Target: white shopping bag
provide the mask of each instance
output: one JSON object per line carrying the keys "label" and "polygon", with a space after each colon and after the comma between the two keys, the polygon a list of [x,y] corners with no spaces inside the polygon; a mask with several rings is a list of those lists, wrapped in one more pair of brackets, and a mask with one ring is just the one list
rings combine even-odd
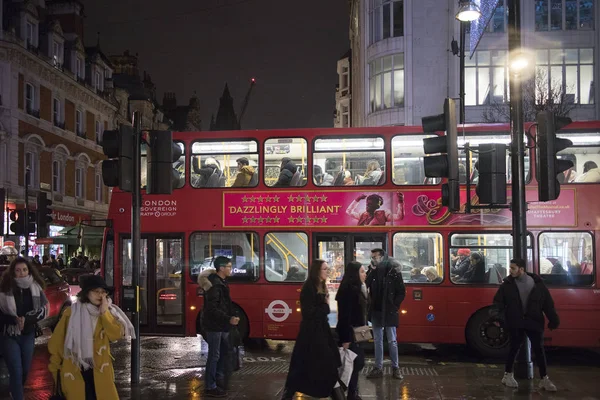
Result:
{"label": "white shopping bag", "polygon": [[353,371],[353,364],[354,360],[357,356],[357,354],[348,349],[345,349],[342,347],[339,348],[341,361],[341,366],[338,368],[339,380],[334,387],[339,387],[340,385],[339,381],[341,381],[347,388]]}

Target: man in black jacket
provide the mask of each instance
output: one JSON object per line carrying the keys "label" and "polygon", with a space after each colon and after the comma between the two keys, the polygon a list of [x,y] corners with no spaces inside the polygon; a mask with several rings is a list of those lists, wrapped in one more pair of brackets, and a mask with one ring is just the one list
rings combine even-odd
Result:
{"label": "man in black jacket", "polygon": [[205,339],[209,347],[205,376],[205,393],[207,397],[227,397],[227,392],[217,384],[225,381],[226,363],[229,346],[229,331],[231,325],[238,325],[240,319],[233,314],[229,288],[225,279],[230,276],[232,271],[232,264],[230,258],[219,256],[214,261],[215,269],[208,269],[199,274],[198,283],[204,291],[204,308],[202,314],[202,326],[205,332]]}
{"label": "man in black jacket", "polygon": [[559,318],[555,310],[553,300],[547,288],[539,276],[526,272],[526,262],[522,259],[512,259],[510,263],[510,276],[504,279],[494,298],[494,312],[503,314],[510,336],[510,349],[505,368],[505,373],[501,383],[509,387],[517,388],[518,384],[513,375],[513,364],[526,334],[530,339],[532,348],[535,354],[541,377],[539,388],[549,391],[557,391],[556,387],[550,380],[546,372],[546,361],[543,342],[545,320],[544,315],[549,319],[548,328],[552,330],[557,329],[560,323]]}
{"label": "man in black jacket", "polygon": [[383,249],[372,249],[372,264],[367,276],[366,283],[369,293],[369,319],[372,323],[375,348],[375,368],[367,375],[368,379],[379,378],[383,376],[383,334],[384,328],[387,337],[389,353],[393,368],[393,377],[399,380],[403,379],[399,368],[396,329],[399,323],[399,309],[406,293],[401,271],[401,265],[395,260],[387,256]]}

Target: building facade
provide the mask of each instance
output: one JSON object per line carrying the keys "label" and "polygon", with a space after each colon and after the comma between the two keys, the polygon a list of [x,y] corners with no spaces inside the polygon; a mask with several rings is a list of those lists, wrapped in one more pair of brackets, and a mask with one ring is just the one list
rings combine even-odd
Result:
{"label": "building facade", "polygon": [[338,83],[336,86],[336,106],[334,114],[334,127],[347,127],[351,126],[351,99],[352,95],[350,77],[350,67],[351,51],[349,51],[339,59],[337,65]]}
{"label": "building facade", "polygon": [[[445,96],[459,98],[459,58],[451,51],[451,41],[460,35],[460,24],[455,18],[459,2],[454,0],[425,0],[417,2],[397,0],[352,0],[350,25],[351,59],[351,85],[352,91],[351,126],[364,126],[420,125],[422,116],[440,114]],[[529,77],[531,90],[553,93],[573,105],[569,116],[575,120],[600,119],[600,106],[595,95],[595,83],[599,76],[600,55],[598,22],[600,18],[600,6],[596,0],[522,0],[521,5],[523,46],[531,57],[532,72]],[[490,109],[508,106],[508,77],[507,0],[502,0],[472,58],[467,56],[465,71],[465,91],[466,123],[489,122]]]}
{"label": "building facade", "polygon": [[[113,94],[112,81],[112,65],[97,47],[85,48],[83,44],[83,5],[77,0],[35,0],[18,1],[2,0],[2,28],[0,36],[0,187],[6,188],[8,209],[19,209],[25,206],[25,186],[28,185],[30,209],[35,209],[37,192],[44,191],[53,202],[54,216],[50,231],[53,236],[66,227],[76,226],[81,220],[107,218],[109,192],[102,182],[101,161],[104,157],[99,141],[103,130],[115,127],[118,107]],[[3,212],[5,230],[10,228],[9,216]]]}

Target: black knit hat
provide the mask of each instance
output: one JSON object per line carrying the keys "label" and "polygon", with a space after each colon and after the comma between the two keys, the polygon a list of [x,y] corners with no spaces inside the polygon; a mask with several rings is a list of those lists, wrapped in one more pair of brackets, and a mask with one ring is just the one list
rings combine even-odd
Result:
{"label": "black knit hat", "polygon": [[95,275],[89,274],[91,275],[83,275],[79,278],[81,290],[81,292],[86,293],[97,288],[101,288],[109,293],[113,291],[107,286],[103,278],[99,275]]}

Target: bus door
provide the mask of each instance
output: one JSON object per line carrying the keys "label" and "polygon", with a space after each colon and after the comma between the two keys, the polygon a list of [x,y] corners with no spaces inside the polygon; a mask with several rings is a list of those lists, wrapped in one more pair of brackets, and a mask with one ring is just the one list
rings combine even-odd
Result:
{"label": "bus door", "polygon": [[[140,271],[140,328],[142,334],[185,335],[184,310],[183,265],[183,235],[143,235],[141,240]],[[131,251],[131,242],[129,238],[122,238],[123,291],[130,290],[132,282]],[[121,293],[121,298],[127,298],[126,294]]]}
{"label": "bus door", "polygon": [[366,233],[348,234],[318,234],[314,235],[314,249],[313,253],[316,258],[323,259],[328,263],[330,268],[328,284],[330,309],[329,320],[331,326],[337,325],[337,303],[335,300],[336,293],[343,276],[344,268],[347,263],[355,260],[361,262],[367,269],[371,259],[371,250],[378,248],[386,250],[387,244],[387,237],[385,233]]}

